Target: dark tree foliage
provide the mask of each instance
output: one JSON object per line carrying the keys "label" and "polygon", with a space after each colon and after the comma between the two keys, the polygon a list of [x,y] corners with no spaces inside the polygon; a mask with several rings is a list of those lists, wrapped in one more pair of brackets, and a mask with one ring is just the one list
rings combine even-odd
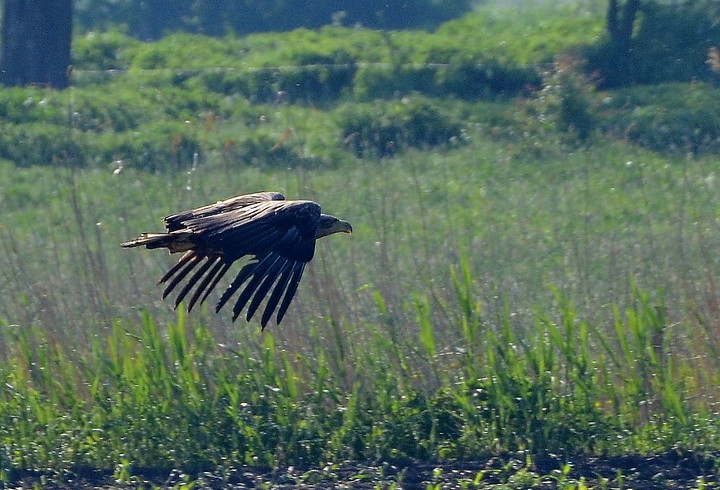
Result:
{"label": "dark tree foliage", "polygon": [[104,28],[114,25],[125,25],[130,35],[144,39],[156,39],[167,33],[180,30],[211,35],[223,35],[229,32],[241,34],[270,31],[284,31],[302,27],[315,28],[328,24],[359,25],[374,28],[431,28],[446,20],[459,16],[471,8],[473,0],[407,0],[390,2],[384,0],[149,0],[76,0],[77,23],[84,30]]}
{"label": "dark tree foliage", "polygon": [[11,86],[32,84],[45,85],[57,88],[65,88],[69,82],[69,76],[72,16],[72,0],[6,0],[3,14],[2,37],[2,49],[0,57],[0,81],[5,85]]}
{"label": "dark tree foliage", "polygon": [[617,88],[637,84],[658,83],[672,81],[710,80],[713,75],[706,63],[709,50],[720,45],[720,7],[716,0],[696,0],[692,2],[677,0],[609,0],[606,21],[607,39],[603,42],[590,48],[588,54],[588,68],[596,74],[601,88]]}

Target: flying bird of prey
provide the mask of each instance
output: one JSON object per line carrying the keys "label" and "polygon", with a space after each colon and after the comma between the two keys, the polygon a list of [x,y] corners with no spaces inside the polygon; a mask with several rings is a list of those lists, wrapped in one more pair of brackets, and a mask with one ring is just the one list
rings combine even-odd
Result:
{"label": "flying bird of prey", "polygon": [[275,192],[262,192],[238,196],[194,209],[165,217],[164,222],[167,229],[166,233],[143,233],[137,238],[121,244],[122,247],[167,248],[171,253],[184,252],[178,262],[160,279],[159,284],[166,283],[163,299],[187,278],[175,300],[175,308],[191,293],[187,306],[189,312],[198,301],[202,303],[235,261],[244,257],[250,258],[220,298],[215,308],[217,312],[241,289],[233,307],[233,322],[247,305],[246,320],[250,320],[265,297],[269,295],[261,319],[263,330],[277,308],[276,323],[280,323],[296,291],[306,265],[313,258],[316,239],[340,232],[352,233],[352,225],[333,216],[321,213],[321,208],[317,203],[305,200],[286,200],[282,194]]}

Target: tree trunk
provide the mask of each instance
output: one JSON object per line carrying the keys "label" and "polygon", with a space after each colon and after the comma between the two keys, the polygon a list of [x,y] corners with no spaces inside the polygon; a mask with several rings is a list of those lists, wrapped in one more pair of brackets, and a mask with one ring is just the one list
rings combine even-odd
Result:
{"label": "tree trunk", "polygon": [[605,85],[611,87],[626,86],[633,82],[632,39],[634,24],[641,6],[641,0],[628,0],[621,6],[617,0],[609,0],[607,15],[607,29],[610,39],[612,54],[614,59],[608,68],[609,70],[605,75]]}
{"label": "tree trunk", "polygon": [[0,54],[0,82],[8,86],[35,84],[57,88],[66,88],[69,84],[69,77],[72,13],[72,0],[5,0],[5,6],[2,30],[2,50]]}

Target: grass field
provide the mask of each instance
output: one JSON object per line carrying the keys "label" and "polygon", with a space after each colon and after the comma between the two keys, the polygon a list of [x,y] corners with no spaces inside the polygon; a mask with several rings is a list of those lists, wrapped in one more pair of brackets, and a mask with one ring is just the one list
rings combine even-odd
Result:
{"label": "grass field", "polygon": [[[179,45],[191,54],[217,47],[213,63],[229,59],[222,42],[180,36],[158,45],[140,45],[114,33],[101,42],[126,44],[131,71],[94,82],[88,78],[62,94],[35,88],[0,93],[4,153],[40,158],[44,165],[24,160],[0,162],[0,487],[93,485],[197,488],[305,486],[387,488],[709,488],[718,483],[720,371],[719,248],[717,155],[674,150],[659,154],[635,145],[602,126],[583,142],[538,121],[553,109],[553,93],[514,99],[496,95],[483,101],[412,95],[371,101],[345,94],[318,106],[302,101],[255,101],[208,90],[218,72],[144,72],[142,63],[160,62]],[[289,198],[314,199],[328,212],[351,222],[355,233],[322,240],[282,326],[230,321],[230,312],[213,313],[213,301],[190,314],[173,310],[155,283],[176,259],[160,251],[120,249],[119,243],[147,231],[161,231],[162,216],[239,194],[263,190],[281,191]],[[478,21],[531,43],[494,44],[516,63],[545,63],[547,54],[593,38],[601,25],[594,9],[562,7],[573,23],[556,18],[538,26],[532,10],[524,23],[508,22],[506,10],[482,11],[440,28],[437,34],[352,32],[357,40],[378,38],[377,53],[387,48],[382,42],[414,42],[410,63],[427,61],[421,39],[431,47]],[[423,140],[392,151],[371,139],[399,123],[410,135],[410,121],[442,124],[454,135],[433,148]],[[592,108],[610,121],[624,106],[641,105],[645,126],[628,128],[649,134],[669,115],[640,100],[654,91],[591,95],[611,102]],[[368,116],[379,124],[365,144],[351,151],[338,121]],[[336,30],[319,34],[301,30],[287,35],[299,52],[316,42],[328,49]],[[712,112],[713,88],[697,84],[691,102]],[[260,49],[272,35],[229,41]],[[712,148],[716,140],[698,133],[696,149]],[[582,102],[583,90],[568,83],[569,100]],[[683,89],[668,85],[659,89],[665,99]],[[89,37],[77,45],[92,54]],[[270,61],[288,63],[279,50]],[[563,80],[561,70],[544,83]]]}
{"label": "grass field", "polygon": [[[566,154],[528,159],[506,142],[494,141],[477,132],[467,147],[431,152],[411,152],[394,159],[343,162],[331,170],[231,168],[211,162],[184,173],[156,175],[128,170],[115,175],[110,169],[2,168],[4,187],[2,326],[2,435],[6,478],[16,468],[63,470],[98,468],[114,471],[120,480],[133,477],[133,468],[197,470],[246,464],[263,467],[312,466],[327,461],[479,458],[505,451],[527,451],[528,456],[639,453],[717,448],[717,330],[716,291],[717,204],[712,159],[669,159],[620,143],[604,142]],[[318,200],[326,210],[353,222],[355,234],[324,240],[283,326],[260,333],[259,326],[202,310],[187,316],[173,312],[153,284],[173,260],[161,252],[121,250],[118,243],[143,231],[158,230],[160,216],[238,193],[267,189]]]}

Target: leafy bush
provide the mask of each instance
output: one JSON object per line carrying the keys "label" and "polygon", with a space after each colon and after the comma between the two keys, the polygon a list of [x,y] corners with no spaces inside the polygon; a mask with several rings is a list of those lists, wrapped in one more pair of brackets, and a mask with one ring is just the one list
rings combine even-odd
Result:
{"label": "leafy bush", "polygon": [[464,53],[458,51],[449,55],[449,60],[445,62],[410,63],[406,64],[369,65],[359,68],[354,81],[353,94],[358,100],[370,100],[378,98],[392,98],[416,92],[431,96],[452,96],[465,99],[490,98],[500,96],[514,96],[531,86],[539,86],[540,79],[535,69],[512,64],[505,64],[495,60],[478,57],[469,57]]}
{"label": "leafy bush", "polygon": [[[247,95],[255,92],[253,81],[254,70],[244,70],[233,68],[224,68],[226,69],[208,70],[204,70],[198,74],[198,83],[210,91],[225,95],[239,95],[247,98],[251,100],[255,98]],[[268,97],[270,92],[266,92],[263,97]]]}
{"label": "leafy bush", "polygon": [[438,106],[428,99],[420,96],[411,96],[394,103],[381,103],[347,106],[340,110],[338,118],[342,134],[342,141],[359,156],[373,155],[379,157],[388,156],[408,147],[424,148],[447,144],[462,137],[462,124],[453,116],[442,112]]}
{"label": "leafy bush", "polygon": [[374,28],[386,28],[433,27],[450,18],[455,17],[469,10],[473,3],[469,0],[447,0],[443,2],[432,0],[413,0],[395,4],[380,0],[368,0],[361,2],[346,0],[316,0],[312,2],[290,3],[278,0],[260,2],[248,0],[185,0],[144,2],[140,0],[79,0],[76,6],[77,20],[82,29],[104,28],[108,25],[122,25],[135,37],[157,39],[169,32],[184,31],[214,35],[225,35],[228,31],[242,33],[265,31],[285,31],[302,27],[315,28],[332,23],[343,23],[347,25],[361,24]]}
{"label": "leafy bush", "polygon": [[173,120],[192,121],[198,118],[203,118],[210,112],[219,112],[227,105],[218,94],[208,92],[196,87],[182,82],[174,86],[166,86],[161,88],[149,87],[141,87],[139,92],[151,105],[151,115],[156,119],[159,115]]}
{"label": "leafy bush", "polygon": [[410,94],[414,92],[429,94],[436,92],[434,85],[434,70],[426,66],[382,65],[368,65],[358,69],[354,79],[353,94],[359,100],[388,99]]}
{"label": "leafy bush", "polygon": [[76,68],[83,70],[119,70],[128,68],[127,52],[139,45],[139,41],[123,34],[118,31],[114,30],[101,33],[92,31],[82,36],[76,37],[73,41],[73,62]]}
{"label": "leafy bush", "polygon": [[0,92],[0,119],[4,123],[48,122],[49,123],[69,120],[70,108],[62,97],[55,92],[34,88],[14,87],[16,88],[4,88]]}
{"label": "leafy bush", "polygon": [[139,94],[137,90],[129,90],[124,86],[110,85],[114,88],[112,97],[107,97],[108,86],[89,88],[76,92],[70,102],[73,114],[72,122],[73,128],[83,131],[101,132],[111,130],[118,132],[137,129],[141,125],[158,117],[156,104]]}
{"label": "leafy bush", "polygon": [[162,69],[187,70],[237,66],[240,53],[240,43],[234,38],[219,39],[184,33],[177,33],[153,43],[135,43],[125,53],[131,70],[158,70]]}
{"label": "leafy bush", "polygon": [[549,125],[552,132],[560,132],[573,139],[584,140],[588,138],[596,128],[597,124],[595,107],[597,98],[593,86],[584,75],[578,61],[569,57],[560,57],[544,75],[543,82],[543,87],[527,105],[530,115],[541,127]]}
{"label": "leafy bush", "polygon": [[[352,95],[364,101],[406,95],[416,92],[432,96],[450,95],[466,99],[518,94],[528,87],[540,85],[533,64],[552,56],[551,48],[556,44],[537,40],[555,28],[565,33],[556,38],[581,42],[584,38],[571,37],[567,31],[587,28],[592,18],[582,14],[577,25],[566,16],[554,20],[550,27],[537,20],[517,26],[483,11],[446,25],[434,33],[418,31],[379,32],[360,28],[326,27],[317,31],[301,29],[284,34],[257,34],[241,38],[228,37],[222,40],[187,34],[174,34],[154,43],[127,43],[120,33],[106,39],[100,36],[86,36],[77,54],[79,66],[96,66],[95,56],[105,51],[129,67],[135,77],[153,69],[147,83],[157,86],[162,82],[185,87],[191,85],[225,95],[240,95],[257,102],[330,102],[344,95]],[[516,32],[525,41],[531,42],[539,52],[532,57],[521,56],[500,28]]]}
{"label": "leafy bush", "polygon": [[[539,2],[534,5],[523,5],[521,14],[516,6],[508,1],[505,5],[493,2],[459,18],[444,23],[422,44],[415,49],[430,49],[436,53],[459,53],[485,60],[492,59],[504,64],[525,67],[550,62],[558,54],[575,50],[580,46],[591,45],[604,33],[604,12],[600,5],[591,5],[587,2]],[[450,59],[429,57],[430,61],[445,62]]]}
{"label": "leafy bush", "polygon": [[302,100],[306,101],[311,100],[319,101],[336,99],[351,86],[356,69],[354,59],[346,52],[341,49],[330,55],[304,54],[293,61],[299,68],[282,71],[277,82],[280,89],[291,101]]}
{"label": "leafy bush", "polygon": [[312,158],[307,158],[302,155],[302,151],[292,139],[292,133],[289,129],[281,136],[276,135],[264,130],[259,130],[240,138],[228,139],[223,143],[223,159],[231,165],[268,165],[288,168],[300,166],[316,166],[319,160]]}
{"label": "leafy bush", "polygon": [[4,124],[0,133],[0,157],[14,162],[19,166],[64,164],[75,166],[81,166],[85,164],[85,156],[86,150],[82,140],[78,141],[78,135],[72,134],[69,128],[50,124],[33,122],[21,124]]}
{"label": "leafy bush", "polygon": [[210,90],[229,95],[240,95],[256,103],[327,102],[335,100],[350,89],[356,69],[354,61],[343,50],[331,55],[325,55],[309,53],[289,62],[283,66],[268,66],[244,70],[215,70],[199,74],[203,84]]}
{"label": "leafy bush", "polygon": [[201,144],[196,130],[188,123],[169,121],[159,121],[143,125],[140,131],[129,131],[119,132],[109,131],[96,136],[91,139],[92,146],[87,150],[94,160],[103,163],[108,163],[118,160],[124,161],[126,165],[153,171],[164,170],[176,170],[190,168],[197,155],[201,153]]}
{"label": "leafy bush", "polygon": [[542,81],[534,68],[502,63],[496,60],[466,59],[462,53],[458,53],[451,60],[447,67],[439,69],[436,76],[436,93],[450,95],[465,99],[488,98],[500,95],[509,96],[516,96],[531,87],[538,87]]}
{"label": "leafy bush", "polygon": [[611,95],[605,100],[602,124],[606,132],[627,138],[643,146],[657,151],[686,152],[700,153],[720,151],[720,90],[701,83],[691,85],[676,83],[655,86],[639,87],[621,90]]}

